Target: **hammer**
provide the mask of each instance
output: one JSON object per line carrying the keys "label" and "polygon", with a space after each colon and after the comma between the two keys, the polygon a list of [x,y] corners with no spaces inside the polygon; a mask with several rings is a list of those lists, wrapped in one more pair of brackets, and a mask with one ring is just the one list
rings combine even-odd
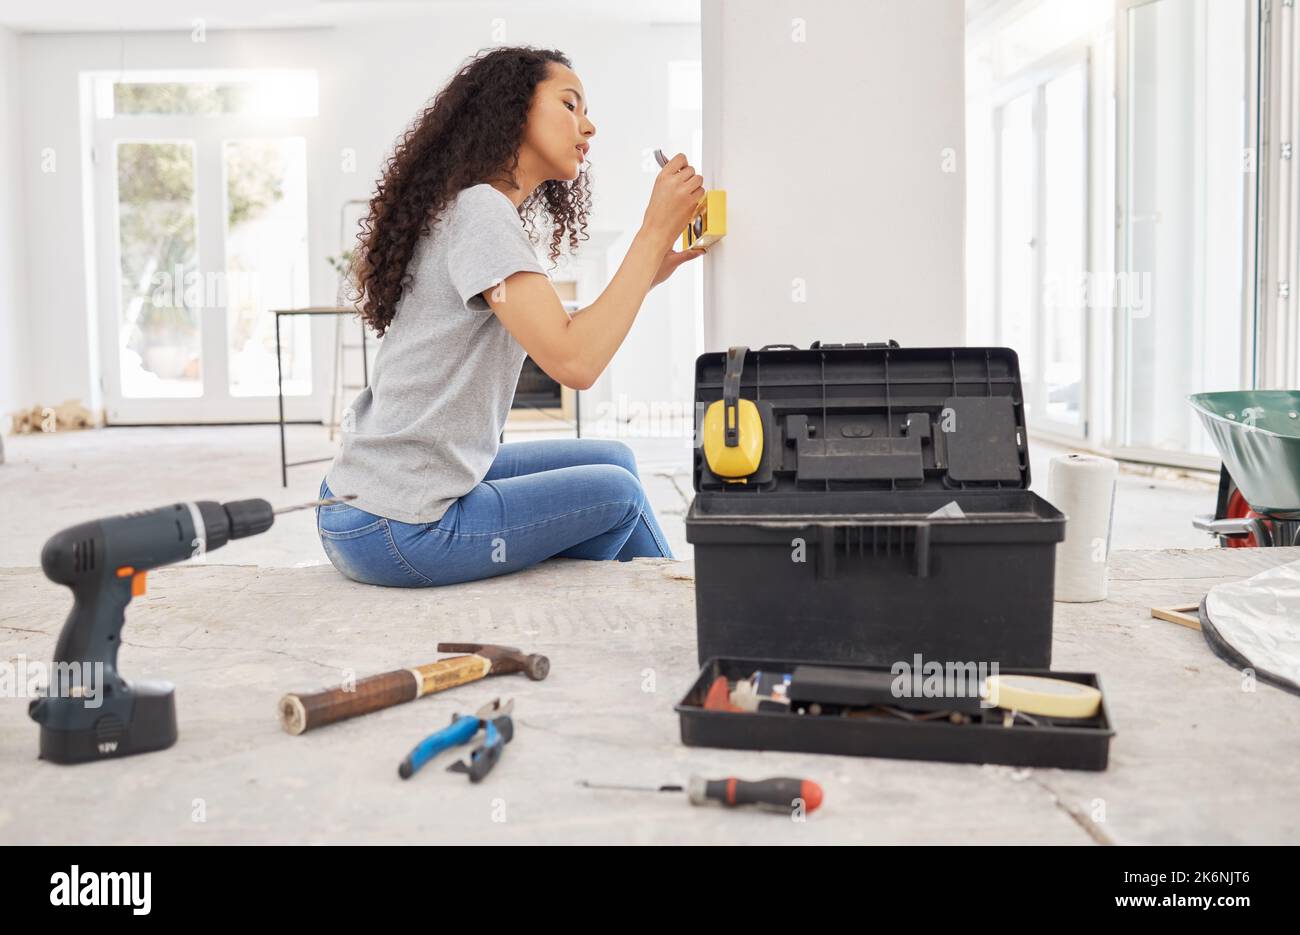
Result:
{"label": "hammer", "polygon": [[550,669],[549,658],[538,654],[525,654],[517,648],[491,644],[469,643],[439,643],[436,648],[439,653],[467,653],[416,667],[399,669],[312,694],[287,694],[279,701],[278,710],[283,728],[291,734],[299,734],[327,724],[376,711],[489,676],[522,672],[535,681],[545,679]]}

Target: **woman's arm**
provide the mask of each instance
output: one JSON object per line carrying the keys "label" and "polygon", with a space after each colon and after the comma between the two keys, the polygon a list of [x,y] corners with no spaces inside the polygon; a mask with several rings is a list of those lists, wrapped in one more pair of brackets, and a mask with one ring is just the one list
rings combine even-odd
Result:
{"label": "woman's arm", "polygon": [[536,272],[517,272],[502,283],[482,295],[505,326],[537,365],[560,384],[579,390],[589,389],[612,359],[626,337],[649,290],[666,249],[655,235],[641,228],[617,272],[602,294],[591,304],[569,317],[548,278]]}
{"label": "woman's arm", "polygon": [[501,321],[538,366],[560,384],[579,390],[589,389],[612,359],[626,337],[645,298],[667,264],[680,265],[670,256],[675,238],[689,220],[704,194],[701,177],[686,163],[685,155],[679,154],[659,173],[644,220],[619,268],[599,298],[570,319],[548,278],[538,272],[517,272],[481,294]]}

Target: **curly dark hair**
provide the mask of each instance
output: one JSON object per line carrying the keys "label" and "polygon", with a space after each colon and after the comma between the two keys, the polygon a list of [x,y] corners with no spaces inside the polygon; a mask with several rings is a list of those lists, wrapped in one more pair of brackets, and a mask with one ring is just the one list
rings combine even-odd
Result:
{"label": "curly dark hair", "polygon": [[[526,47],[502,47],[478,51],[410,124],[388,159],[361,225],[350,267],[352,298],[365,321],[382,337],[393,318],[404,288],[411,283],[406,270],[421,235],[429,232],[455,194],[470,186],[504,176],[517,189],[518,156],[535,87],[548,77],[549,62],[573,67],[563,52]],[[585,241],[590,200],[589,171],[570,181],[544,180],[518,208],[532,242],[537,243],[537,212],[547,214],[552,229],[548,255],[553,266],[567,234],[569,248],[576,251],[580,237]]]}

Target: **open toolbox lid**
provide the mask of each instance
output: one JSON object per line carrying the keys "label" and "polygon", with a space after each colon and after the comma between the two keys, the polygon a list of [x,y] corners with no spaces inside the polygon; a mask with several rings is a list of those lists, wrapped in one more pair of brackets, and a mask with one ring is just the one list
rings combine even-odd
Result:
{"label": "open toolbox lid", "polygon": [[[1013,349],[996,347],[902,348],[892,341],[884,344],[814,342],[807,350],[784,344],[702,354],[696,360],[693,483],[695,491],[723,491],[727,493],[1002,489],[1029,488],[1030,472],[1018,357]],[[702,429],[705,412],[713,402],[723,401],[729,361],[732,369],[731,392],[756,403],[763,426],[764,446],[758,469],[742,481],[724,479],[711,471],[704,454]]]}

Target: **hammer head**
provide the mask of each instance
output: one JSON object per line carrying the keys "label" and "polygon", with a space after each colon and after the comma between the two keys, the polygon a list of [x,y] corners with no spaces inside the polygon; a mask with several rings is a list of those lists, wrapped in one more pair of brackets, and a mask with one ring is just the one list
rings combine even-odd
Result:
{"label": "hammer head", "polygon": [[492,644],[462,643],[439,643],[436,648],[438,652],[453,653],[466,653],[481,656],[489,660],[490,664],[489,676],[519,672],[523,672],[532,680],[544,680],[549,672],[549,658],[539,654],[525,654],[518,648]]}

